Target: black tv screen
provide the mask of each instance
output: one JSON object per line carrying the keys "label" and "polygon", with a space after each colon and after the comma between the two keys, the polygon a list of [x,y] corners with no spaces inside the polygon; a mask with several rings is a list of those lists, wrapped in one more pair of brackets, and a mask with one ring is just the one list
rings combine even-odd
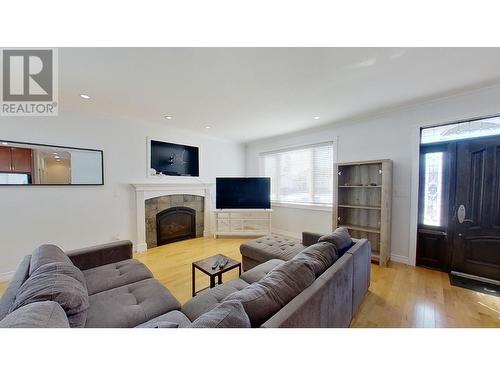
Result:
{"label": "black tv screen", "polygon": [[270,196],[270,177],[250,177],[248,178],[216,178],[216,209],[271,209]]}
{"label": "black tv screen", "polygon": [[151,168],[155,169],[157,174],[160,174],[174,176],[199,176],[199,151],[198,147],[163,142],[152,140],[151,143]]}

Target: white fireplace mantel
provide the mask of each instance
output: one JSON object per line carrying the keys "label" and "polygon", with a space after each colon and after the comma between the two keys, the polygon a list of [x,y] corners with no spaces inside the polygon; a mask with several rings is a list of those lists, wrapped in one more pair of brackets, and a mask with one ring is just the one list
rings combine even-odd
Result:
{"label": "white fireplace mantel", "polygon": [[137,224],[137,238],[136,251],[143,252],[147,250],[146,235],[145,210],[145,202],[149,199],[162,196],[184,194],[201,196],[204,197],[204,236],[209,236],[211,232],[210,228],[211,220],[211,188],[213,184],[206,183],[199,181],[194,182],[180,181],[176,181],[166,182],[155,182],[135,183],[131,185],[135,188],[136,194]]}

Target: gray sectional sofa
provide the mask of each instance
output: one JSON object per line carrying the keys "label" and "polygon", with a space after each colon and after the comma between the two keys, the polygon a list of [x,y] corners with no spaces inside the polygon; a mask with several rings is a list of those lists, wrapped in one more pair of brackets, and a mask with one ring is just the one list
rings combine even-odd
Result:
{"label": "gray sectional sofa", "polygon": [[[343,328],[349,326],[370,286],[371,264],[371,243],[365,239],[351,239],[346,229],[340,228],[330,235],[325,235],[307,232],[302,233],[302,242],[276,235],[271,235],[259,238],[241,245],[240,250],[242,255],[244,272],[241,278],[245,279],[255,271],[258,275],[250,281],[257,279],[264,273],[277,264],[286,263],[298,257],[319,242],[328,241],[336,243],[336,251],[338,258],[319,275],[312,284],[302,291],[260,326],[271,328],[286,327],[290,328],[299,327],[324,328],[332,327]],[[183,311],[187,309],[192,302],[183,306]],[[200,295],[200,299],[208,298]]]}
{"label": "gray sectional sofa", "polygon": [[[332,327],[348,327],[368,290],[370,283],[371,244],[365,239],[351,239],[346,229],[338,229],[333,236],[304,232],[302,242],[275,235],[266,236],[253,240],[241,245],[240,250],[242,255],[244,272],[239,279],[229,281],[193,298],[184,305],[181,310],[190,320],[197,318],[222,302],[236,295],[240,298],[253,326],[273,328],[286,327],[292,328],[301,327],[323,328]],[[312,280],[305,281],[297,288],[299,292],[284,301],[280,301],[282,305],[275,304],[268,308],[269,300],[256,297],[255,293],[251,293],[254,299],[242,298],[241,294],[248,293],[253,286],[263,283],[278,295],[282,293],[284,284],[294,282],[283,278],[272,286],[264,281],[280,268],[289,269],[294,278],[302,278],[308,273],[307,269],[293,270],[290,264],[299,261],[308,263],[312,257],[314,263],[323,255],[333,251],[335,255],[329,259],[323,259]],[[267,313],[265,320],[253,319],[252,314],[256,313],[248,305],[256,306]],[[325,245],[328,241],[335,242],[335,246],[329,247]]]}
{"label": "gray sectional sofa", "polygon": [[[286,259],[279,259],[279,252],[259,248],[260,259],[244,250],[253,244],[241,246],[247,270],[239,278],[217,286],[193,298],[182,306],[168,290],[156,280],[146,266],[132,258],[132,243],[127,240],[65,253],[55,245],[43,245],[22,261],[0,302],[0,327],[70,327],[145,328],[204,327],[213,328],[280,327],[348,327],[369,286],[370,278],[370,243],[365,240],[352,240],[340,258],[336,246],[326,241],[319,241],[320,235],[305,233],[303,243],[291,245],[296,251],[292,254],[287,252]],[[267,242],[269,247],[279,247],[279,241],[289,241],[275,237],[253,241]]]}
{"label": "gray sectional sofa", "polygon": [[[134,327],[158,316],[181,308],[180,304],[163,285],[153,278],[152,273],[139,261],[132,259],[132,244],[129,240],[82,249],[65,253],[55,245],[43,245],[24,258],[0,301],[0,328],[7,324],[2,320],[22,308],[35,316],[39,307],[39,321],[43,318],[47,309],[52,308],[57,316],[62,316],[56,306],[39,303],[50,301],[61,306],[68,321],[49,323],[58,327]],[[16,326],[30,325],[29,319],[23,322],[27,316],[18,314],[17,322],[7,321]]]}

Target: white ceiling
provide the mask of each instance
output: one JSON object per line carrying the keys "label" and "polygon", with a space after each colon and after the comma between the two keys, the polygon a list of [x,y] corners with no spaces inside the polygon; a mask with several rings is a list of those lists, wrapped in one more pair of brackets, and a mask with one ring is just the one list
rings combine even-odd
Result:
{"label": "white ceiling", "polygon": [[[66,110],[117,114],[201,132],[209,135],[244,142],[308,128],[376,111],[380,111],[450,93],[498,83],[500,79],[500,48],[65,48],[60,48],[59,55],[60,112]],[[88,93],[91,97],[90,101],[81,100],[79,93]],[[174,116],[172,120],[162,118],[166,114]]]}

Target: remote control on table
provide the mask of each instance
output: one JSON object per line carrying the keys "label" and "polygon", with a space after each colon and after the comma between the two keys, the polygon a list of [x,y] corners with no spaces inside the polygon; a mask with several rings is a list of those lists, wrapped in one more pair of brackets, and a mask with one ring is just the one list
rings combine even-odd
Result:
{"label": "remote control on table", "polygon": [[224,268],[227,264],[228,263],[228,259],[227,258],[223,259],[219,264],[219,268],[221,269]]}
{"label": "remote control on table", "polygon": [[217,268],[219,265],[219,260],[216,260],[212,266],[212,268],[213,270]]}

